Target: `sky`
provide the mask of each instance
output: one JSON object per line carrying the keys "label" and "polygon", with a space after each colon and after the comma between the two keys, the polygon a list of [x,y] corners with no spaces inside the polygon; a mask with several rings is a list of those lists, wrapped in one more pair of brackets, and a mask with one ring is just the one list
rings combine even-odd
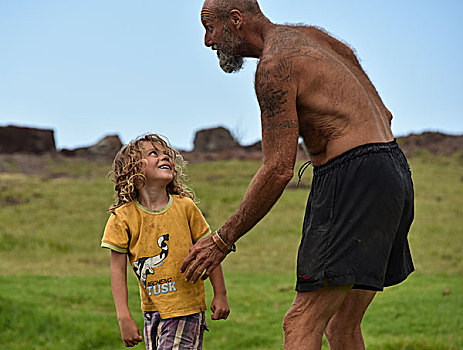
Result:
{"label": "sky", "polygon": [[[12,125],[54,129],[57,149],[92,145],[106,135],[118,134],[124,144],[142,133],[155,132],[166,136],[175,147],[190,151],[196,130],[220,126],[228,128],[242,144],[250,144],[260,139],[260,114],[253,87],[257,59],[248,60],[243,71],[229,75],[220,70],[216,54],[204,45],[204,32],[200,20],[201,0],[154,1],[150,0],[0,0],[0,126]],[[463,98],[463,25],[461,20],[463,0],[323,0],[260,0],[260,7],[273,23],[303,23],[322,27],[354,48],[365,70],[394,116],[392,127],[396,137],[426,131],[439,131],[454,134],[463,134],[463,116],[461,105]]]}

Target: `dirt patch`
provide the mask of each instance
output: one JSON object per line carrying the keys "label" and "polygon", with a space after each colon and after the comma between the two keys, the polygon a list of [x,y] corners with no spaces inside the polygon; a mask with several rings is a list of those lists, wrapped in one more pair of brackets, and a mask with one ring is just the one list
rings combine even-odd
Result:
{"label": "dirt patch", "polygon": [[11,196],[7,196],[3,198],[0,197],[0,205],[1,207],[14,206],[25,203],[27,203],[30,201],[28,200],[24,200],[19,198],[15,198]]}

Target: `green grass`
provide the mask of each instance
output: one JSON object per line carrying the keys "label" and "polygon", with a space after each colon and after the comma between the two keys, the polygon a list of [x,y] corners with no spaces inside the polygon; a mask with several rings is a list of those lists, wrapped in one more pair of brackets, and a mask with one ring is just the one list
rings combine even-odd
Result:
{"label": "green grass", "polygon": [[[107,216],[106,211],[112,200],[112,186],[106,176],[110,165],[99,161],[91,163],[76,159],[49,159],[45,163],[47,173],[41,176],[27,176],[15,173],[18,168],[14,162],[8,165],[8,173],[0,173],[0,338],[4,349],[123,349],[112,301],[109,278],[109,252],[98,247]],[[366,314],[363,329],[368,349],[463,349],[463,228],[463,163],[459,157],[439,158],[423,153],[411,160],[416,196],[416,218],[410,235],[412,252],[417,270],[405,283],[379,294]],[[288,188],[269,215],[237,243],[238,253],[230,255],[223,264],[232,312],[228,321],[208,321],[210,331],[205,336],[205,349],[281,349],[283,343],[282,320],[294,297],[294,275],[296,255],[311,175],[309,170],[305,173],[301,189]],[[201,201],[199,205],[213,229],[219,227],[237,207],[252,177],[261,165],[256,161],[224,161],[189,165],[191,184]],[[130,305],[133,315],[141,328],[142,324],[136,280],[132,273],[129,280]],[[206,282],[208,304],[211,299],[211,287]]]}
{"label": "green grass", "polygon": [[[3,341],[7,349],[123,349],[111,297],[109,276],[63,277],[37,276],[1,276],[0,281],[0,326]],[[463,286],[460,277],[455,275],[425,275],[417,273],[411,277],[407,283],[390,289],[378,295],[365,317],[364,331],[367,347],[374,349],[461,349],[462,339],[458,332],[463,322],[461,314]],[[205,334],[205,349],[282,349],[282,317],[289,307],[294,296],[292,275],[229,272],[227,276],[227,284],[232,313],[227,321],[208,321],[210,332]],[[136,280],[131,277],[129,286],[130,304],[134,317],[141,328],[143,323],[141,314],[137,311],[139,306]],[[211,300],[211,289],[207,283],[207,300]],[[444,295],[443,290],[450,290],[450,295]]]}

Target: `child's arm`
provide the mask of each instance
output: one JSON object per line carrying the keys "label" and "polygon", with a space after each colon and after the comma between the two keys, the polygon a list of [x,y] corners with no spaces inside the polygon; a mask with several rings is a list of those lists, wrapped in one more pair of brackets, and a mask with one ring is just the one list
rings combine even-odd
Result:
{"label": "child's arm", "polygon": [[227,319],[230,312],[230,309],[227,297],[226,288],[222,270],[221,265],[220,265],[210,274],[209,278],[213,287],[214,295],[211,305],[211,311],[213,312],[212,319],[215,320],[223,319]]}
{"label": "child's arm", "polygon": [[132,347],[143,341],[143,339],[140,333],[137,325],[133,319],[129,310],[128,303],[127,278],[127,254],[119,253],[111,250],[111,284],[114,301],[122,338],[126,347]]}

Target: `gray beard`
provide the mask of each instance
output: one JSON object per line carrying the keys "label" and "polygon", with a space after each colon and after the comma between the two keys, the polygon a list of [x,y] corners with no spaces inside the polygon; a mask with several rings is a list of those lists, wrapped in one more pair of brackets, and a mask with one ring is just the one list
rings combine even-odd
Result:
{"label": "gray beard", "polygon": [[242,69],[244,64],[244,60],[243,57],[234,55],[227,54],[226,52],[220,49],[218,50],[217,51],[217,55],[219,59],[219,64],[222,70],[227,73],[233,73],[237,72]]}
{"label": "gray beard", "polygon": [[243,43],[241,39],[237,37],[235,37],[229,27],[225,24],[223,28],[223,32],[224,38],[223,42],[217,49],[217,55],[219,59],[219,64],[222,70],[227,73],[233,73],[238,71],[242,69],[244,63],[244,59],[240,56],[235,53],[236,48],[241,46]]}

